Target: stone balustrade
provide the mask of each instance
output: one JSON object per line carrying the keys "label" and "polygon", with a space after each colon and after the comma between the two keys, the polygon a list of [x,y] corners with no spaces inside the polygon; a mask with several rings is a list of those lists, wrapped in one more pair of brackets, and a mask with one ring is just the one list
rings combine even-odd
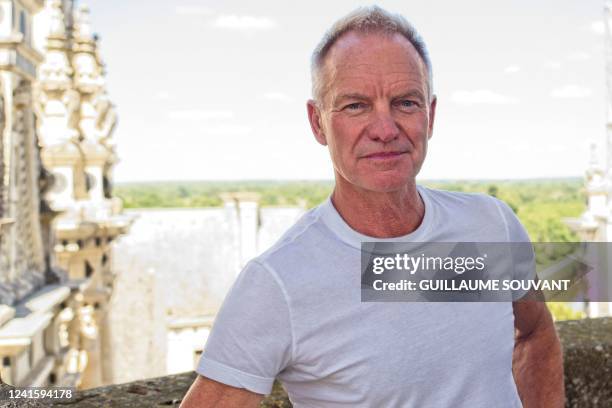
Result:
{"label": "stone balustrade", "polygon": [[[572,408],[607,407],[612,406],[612,318],[602,318],[575,321],[559,322],[557,325],[564,351],[564,357],[567,406]],[[186,373],[91,389],[77,392],[76,398],[72,402],[56,403],[52,406],[63,407],[93,408],[102,407],[119,407],[124,408],[177,407],[195,377],[195,373]],[[271,408],[289,408],[291,405],[280,385],[276,384],[273,393],[262,402],[262,407]],[[34,402],[17,404],[0,400],[0,407],[44,407],[50,404]],[[0,385],[0,389],[6,389],[7,385]]]}

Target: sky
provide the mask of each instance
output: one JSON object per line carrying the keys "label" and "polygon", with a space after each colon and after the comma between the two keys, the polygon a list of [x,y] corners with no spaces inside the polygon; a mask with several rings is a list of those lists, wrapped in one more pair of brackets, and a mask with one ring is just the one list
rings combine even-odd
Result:
{"label": "sky", "polygon": [[[134,0],[129,1],[89,0],[93,28],[101,38],[101,51],[106,64],[108,90],[120,117],[114,137],[121,162],[114,169],[114,181],[283,179],[332,179],[333,171],[326,148],[315,142],[307,120],[306,103],[310,96],[309,56],[327,28],[337,19],[360,5],[375,4],[346,0],[295,2],[278,1]],[[401,13],[414,24],[427,43],[433,64],[434,86],[438,101],[434,134],[419,179],[509,179],[583,176],[589,157],[589,146],[593,141],[603,146],[606,121],[603,0],[462,0],[402,1],[375,2],[388,10]]]}

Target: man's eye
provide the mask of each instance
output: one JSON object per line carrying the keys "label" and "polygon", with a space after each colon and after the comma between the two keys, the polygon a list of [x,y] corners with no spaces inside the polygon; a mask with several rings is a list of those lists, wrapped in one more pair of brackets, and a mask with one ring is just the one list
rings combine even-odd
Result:
{"label": "man's eye", "polygon": [[364,107],[364,104],[362,103],[351,103],[353,104],[346,105],[345,108],[347,110],[356,110],[360,109]]}
{"label": "man's eye", "polygon": [[417,106],[417,105],[414,101],[408,100],[403,100],[399,102],[399,106],[403,108],[411,108]]}

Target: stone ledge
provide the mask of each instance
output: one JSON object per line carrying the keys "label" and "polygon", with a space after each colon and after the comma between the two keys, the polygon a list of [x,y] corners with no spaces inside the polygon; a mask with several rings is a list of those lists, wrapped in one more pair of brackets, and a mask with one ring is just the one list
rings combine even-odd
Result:
{"label": "stone ledge", "polygon": [[[564,360],[566,379],[567,408],[612,407],[612,318],[600,318],[556,323],[564,350]],[[53,404],[54,407],[71,407],[86,408],[109,407],[141,408],[148,407],[178,407],[180,401],[195,378],[196,374],[193,372],[138,381],[126,384],[112,385],[78,392],[75,401]],[[267,408],[290,408],[291,405],[280,385],[276,384],[272,394],[265,399],[261,406]],[[0,400],[0,408],[24,407],[29,408],[50,406],[50,404],[33,402],[17,404]],[[0,384],[0,391],[9,386]]]}
{"label": "stone ledge", "polygon": [[[31,401],[18,404],[0,400],[0,408],[15,408],[70,407],[86,408],[113,407],[121,408],[178,407],[183,397],[197,375],[194,371],[170,376],[160,377],[123,384],[106,386],[77,392],[76,398],[72,401],[51,403]],[[260,406],[264,408],[292,408],[288,400],[285,393],[280,384],[276,383],[273,391]],[[10,386],[4,384],[0,384],[0,391]]]}
{"label": "stone ledge", "polygon": [[567,401],[567,407],[612,407],[612,318],[600,318],[561,322],[556,323],[563,348],[564,358],[565,382]]}

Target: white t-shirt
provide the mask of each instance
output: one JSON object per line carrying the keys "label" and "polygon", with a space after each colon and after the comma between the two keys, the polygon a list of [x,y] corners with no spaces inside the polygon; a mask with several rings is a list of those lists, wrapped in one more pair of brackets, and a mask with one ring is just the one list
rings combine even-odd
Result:
{"label": "white t-shirt", "polygon": [[276,377],[281,381],[295,407],[416,407],[420,408],[461,407],[522,407],[512,375],[512,355],[514,344],[513,308],[511,302],[488,303],[360,302],[360,244],[364,241],[453,242],[525,242],[528,236],[511,209],[501,201],[485,195],[448,192],[418,186],[418,190],[425,204],[424,220],[415,231],[403,237],[378,239],[360,234],[345,223],[329,199],[307,213],[270,249],[250,262],[240,274],[221,307],[196,370],[201,375],[229,385],[268,395]]}

